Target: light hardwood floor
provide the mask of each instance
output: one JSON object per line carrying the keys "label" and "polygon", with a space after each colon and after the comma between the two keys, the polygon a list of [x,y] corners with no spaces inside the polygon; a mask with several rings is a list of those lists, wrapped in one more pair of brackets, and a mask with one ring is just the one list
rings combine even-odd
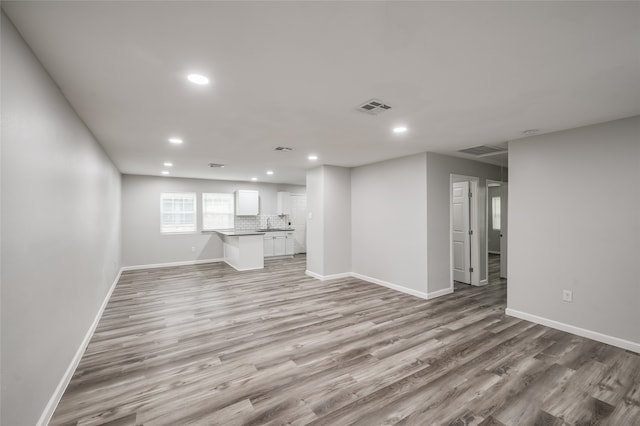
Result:
{"label": "light hardwood floor", "polygon": [[300,255],[293,260],[267,260],[265,270],[240,273],[221,263],[124,272],[81,362],[54,415],[52,425],[284,425],[380,425],[384,424],[413,425],[447,424],[458,425],[584,425],[589,424],[640,425],[640,355],[504,315],[507,284],[494,275],[487,287],[457,286],[454,294],[426,301],[352,278],[321,282],[304,275],[305,257]]}

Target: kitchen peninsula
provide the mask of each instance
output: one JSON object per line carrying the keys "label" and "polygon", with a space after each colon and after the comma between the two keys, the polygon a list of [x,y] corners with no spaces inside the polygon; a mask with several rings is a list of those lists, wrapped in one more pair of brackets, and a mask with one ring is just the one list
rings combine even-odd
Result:
{"label": "kitchen peninsula", "polygon": [[223,242],[224,254],[224,261],[235,269],[239,271],[258,269],[264,268],[263,238],[266,232],[252,231],[228,230],[230,231],[215,231],[219,236]]}
{"label": "kitchen peninsula", "polygon": [[218,230],[214,231],[220,238],[223,244],[224,256],[224,261],[238,271],[261,269],[264,267],[264,258],[292,257],[294,254],[294,239],[293,228],[265,228],[267,229],[247,230]]}

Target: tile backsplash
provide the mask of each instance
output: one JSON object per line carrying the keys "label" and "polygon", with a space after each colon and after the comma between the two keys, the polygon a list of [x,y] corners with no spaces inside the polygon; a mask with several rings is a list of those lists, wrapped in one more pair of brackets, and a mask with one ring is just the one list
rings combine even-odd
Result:
{"label": "tile backsplash", "polygon": [[284,228],[288,226],[288,216],[268,215],[260,215],[256,216],[235,216],[235,229],[244,230],[267,229],[267,219],[269,220],[270,228]]}

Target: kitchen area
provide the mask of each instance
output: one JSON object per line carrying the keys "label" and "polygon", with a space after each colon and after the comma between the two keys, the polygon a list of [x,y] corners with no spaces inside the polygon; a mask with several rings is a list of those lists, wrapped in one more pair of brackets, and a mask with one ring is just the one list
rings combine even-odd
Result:
{"label": "kitchen area", "polygon": [[[227,261],[239,269],[260,268],[260,258],[291,257],[297,254],[306,253],[307,211],[307,193],[305,185],[264,182],[233,181],[218,179],[194,179],[132,175],[124,175],[122,179],[123,264],[131,269],[225,262],[225,244]],[[163,195],[174,199],[173,206],[180,209],[171,212],[174,218],[183,221],[186,213],[191,215],[190,229],[181,229],[174,232],[164,232],[160,206]],[[250,258],[251,249],[243,246],[252,239],[248,234],[257,235],[259,243],[253,242],[253,262],[239,263],[234,261],[234,251]],[[188,204],[184,202],[186,198],[190,200]]]}
{"label": "kitchen area", "polygon": [[[306,196],[283,191],[277,191],[276,210],[276,215],[260,215],[260,193],[256,190],[236,190],[234,194],[235,204],[235,229],[213,230],[222,241],[224,250],[224,261],[238,271],[260,269],[264,268],[264,260],[269,258],[290,257],[304,249],[304,229],[304,225],[299,216],[304,220],[306,205]],[[292,226],[291,215],[298,223],[298,229]]]}

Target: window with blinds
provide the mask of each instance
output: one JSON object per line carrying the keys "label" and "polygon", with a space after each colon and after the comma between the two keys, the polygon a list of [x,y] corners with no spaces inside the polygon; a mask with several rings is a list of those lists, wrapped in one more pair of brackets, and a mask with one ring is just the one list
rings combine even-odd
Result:
{"label": "window with blinds", "polygon": [[227,193],[202,193],[203,213],[203,230],[233,229],[235,225],[234,222],[235,217],[234,206],[234,195]]}
{"label": "window with blinds", "polygon": [[187,233],[196,231],[196,193],[161,193],[161,233]]}

